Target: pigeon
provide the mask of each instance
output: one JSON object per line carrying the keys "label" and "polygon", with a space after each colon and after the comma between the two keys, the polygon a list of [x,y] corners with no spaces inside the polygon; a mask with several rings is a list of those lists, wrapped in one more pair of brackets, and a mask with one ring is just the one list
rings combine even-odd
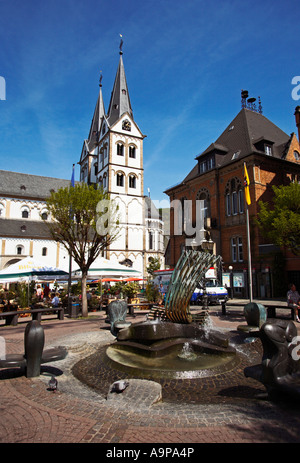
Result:
{"label": "pigeon", "polygon": [[113,383],[110,389],[110,393],[116,392],[119,393],[123,392],[129,385],[129,382],[124,380],[120,380]]}
{"label": "pigeon", "polygon": [[48,384],[48,390],[50,390],[54,392],[58,391],[57,390],[58,383],[56,378],[53,376],[52,376]]}

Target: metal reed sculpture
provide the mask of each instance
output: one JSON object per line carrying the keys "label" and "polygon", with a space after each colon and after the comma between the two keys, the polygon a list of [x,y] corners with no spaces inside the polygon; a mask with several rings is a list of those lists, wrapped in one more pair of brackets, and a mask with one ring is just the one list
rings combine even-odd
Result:
{"label": "metal reed sculpture", "polygon": [[191,297],[197,285],[197,283],[204,279],[206,271],[220,261],[220,256],[212,255],[208,253],[191,250],[187,250],[182,253],[180,258],[177,263],[172,275],[165,301],[165,309],[167,318],[176,323],[193,323],[193,318],[189,310]]}

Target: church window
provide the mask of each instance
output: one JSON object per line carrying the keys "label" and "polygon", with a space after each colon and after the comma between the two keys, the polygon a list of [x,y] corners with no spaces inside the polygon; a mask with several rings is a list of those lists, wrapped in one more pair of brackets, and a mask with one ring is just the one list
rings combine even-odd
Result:
{"label": "church window", "polygon": [[123,187],[124,185],[124,175],[121,173],[117,173],[116,182],[117,180],[117,186]]}
{"label": "church window", "polygon": [[130,175],[129,178],[129,187],[132,188],[136,188],[136,179],[135,175]]}
{"label": "church window", "polygon": [[136,158],[136,150],[135,146],[131,146],[133,145],[129,146],[129,157],[132,158]]}
{"label": "church window", "polygon": [[24,251],[24,247],[22,245],[18,245],[16,248],[16,254],[18,255],[22,255]]}
{"label": "church window", "polygon": [[299,161],[300,159],[300,155],[298,151],[294,151],[294,156],[295,160]]}
{"label": "church window", "polygon": [[124,145],[122,143],[118,143],[117,146],[117,155],[123,156],[124,154]]}
{"label": "church window", "polygon": [[22,218],[29,218],[29,210],[27,208],[23,208],[21,212]]}
{"label": "church window", "polygon": [[148,235],[149,239],[149,250],[153,250],[154,248],[154,238],[152,230],[151,232],[150,230]]}
{"label": "church window", "polygon": [[47,247],[43,247],[42,250],[42,256],[46,256],[47,254]]}
{"label": "church window", "polygon": [[107,184],[107,177],[106,172],[103,177],[103,188],[106,188]]}
{"label": "church window", "polygon": [[45,210],[43,213],[42,211],[41,217],[43,220],[47,220],[48,218],[48,214]]}

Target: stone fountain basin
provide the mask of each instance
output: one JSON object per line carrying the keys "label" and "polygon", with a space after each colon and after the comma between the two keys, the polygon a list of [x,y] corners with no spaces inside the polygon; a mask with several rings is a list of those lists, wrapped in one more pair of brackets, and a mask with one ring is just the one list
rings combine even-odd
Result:
{"label": "stone fountain basin", "polygon": [[161,340],[173,338],[185,338],[199,340],[211,345],[224,347],[225,348],[229,348],[228,336],[216,330],[202,328],[202,326],[196,323],[185,324],[168,322],[157,320],[135,323],[127,328],[119,331],[117,338],[118,341],[135,341],[142,344],[150,345],[154,342]]}
{"label": "stone fountain basin", "polygon": [[[128,373],[137,377],[148,378],[173,378],[180,379],[205,377],[223,373],[232,369],[239,363],[235,348],[228,345],[228,338],[222,333],[211,330],[207,331],[196,324],[178,324],[153,320],[135,324],[128,328],[121,330],[118,334],[118,340],[109,346],[106,351],[105,362],[112,368]],[[183,348],[187,343],[195,355],[190,358],[185,358],[181,356]]]}

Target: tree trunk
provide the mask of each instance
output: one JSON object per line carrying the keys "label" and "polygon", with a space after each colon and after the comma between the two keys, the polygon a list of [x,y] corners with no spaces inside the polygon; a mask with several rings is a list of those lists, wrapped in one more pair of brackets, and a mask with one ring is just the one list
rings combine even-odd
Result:
{"label": "tree trunk", "polygon": [[88,315],[88,311],[87,294],[86,288],[87,278],[87,272],[82,272],[82,315],[83,317],[87,317]]}

